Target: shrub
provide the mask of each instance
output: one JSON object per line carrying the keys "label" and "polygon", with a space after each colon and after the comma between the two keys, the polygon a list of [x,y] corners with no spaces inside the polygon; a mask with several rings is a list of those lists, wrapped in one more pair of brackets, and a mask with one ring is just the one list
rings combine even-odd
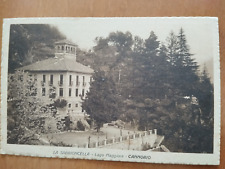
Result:
{"label": "shrub", "polygon": [[77,121],[77,130],[84,131],[85,131],[85,127],[81,121]]}
{"label": "shrub", "polygon": [[56,99],[58,100],[54,101],[53,105],[57,108],[63,108],[67,106],[67,101],[64,99]]}

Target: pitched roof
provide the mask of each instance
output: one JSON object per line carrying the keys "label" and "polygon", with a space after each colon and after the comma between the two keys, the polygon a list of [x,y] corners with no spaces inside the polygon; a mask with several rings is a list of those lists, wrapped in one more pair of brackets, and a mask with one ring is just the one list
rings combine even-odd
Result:
{"label": "pitched roof", "polygon": [[85,66],[75,61],[77,60],[68,58],[61,57],[59,58],[50,58],[45,60],[39,61],[35,63],[31,64],[30,65],[19,68],[18,70],[33,71],[37,72],[50,71],[48,72],[55,71],[66,71],[82,73],[87,73],[89,74],[94,72],[93,69],[92,69],[87,66]]}

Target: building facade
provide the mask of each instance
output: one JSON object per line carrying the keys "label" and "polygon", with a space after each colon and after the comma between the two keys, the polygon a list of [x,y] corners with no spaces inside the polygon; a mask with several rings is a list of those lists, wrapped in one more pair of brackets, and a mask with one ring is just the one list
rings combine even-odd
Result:
{"label": "building facade", "polygon": [[57,115],[64,117],[67,115],[74,117],[80,118],[84,117],[85,113],[82,109],[82,98],[85,98],[87,91],[89,91],[91,80],[92,82],[92,74],[94,71],[89,67],[76,62],[76,45],[70,41],[64,40],[55,43],[55,57],[40,61],[30,65],[22,67],[21,70],[28,72],[33,75],[36,82],[37,90],[37,95],[42,101],[46,103],[50,103],[57,100],[66,100],[67,104],[64,108],[58,108]]}

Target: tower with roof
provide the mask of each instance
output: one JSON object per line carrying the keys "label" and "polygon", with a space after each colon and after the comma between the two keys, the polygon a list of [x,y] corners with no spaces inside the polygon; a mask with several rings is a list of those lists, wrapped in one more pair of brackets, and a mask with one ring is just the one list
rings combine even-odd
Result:
{"label": "tower with roof", "polygon": [[64,117],[67,115],[69,115],[73,117],[80,118],[84,117],[85,113],[82,109],[82,97],[84,98],[86,94],[90,87],[91,77],[94,71],[89,67],[81,64],[76,61],[76,46],[74,43],[67,40],[63,40],[55,43],[55,57],[40,61],[24,67],[20,68],[21,70],[25,71],[34,76],[35,81],[36,79],[37,91],[37,96],[42,99],[45,103],[52,102],[55,100],[67,100],[67,105],[63,108],[59,108],[56,115]]}

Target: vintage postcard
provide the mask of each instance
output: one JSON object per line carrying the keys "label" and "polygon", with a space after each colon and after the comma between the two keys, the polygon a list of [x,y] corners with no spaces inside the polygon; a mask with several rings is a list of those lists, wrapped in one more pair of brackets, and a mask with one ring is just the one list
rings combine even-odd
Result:
{"label": "vintage postcard", "polygon": [[69,158],[136,162],[204,165],[220,165],[220,77],[218,19],[214,17],[161,17],[152,18],[148,17],[136,18],[26,18],[4,19],[3,26],[1,77],[1,138],[1,154],[9,154],[31,156]]}

